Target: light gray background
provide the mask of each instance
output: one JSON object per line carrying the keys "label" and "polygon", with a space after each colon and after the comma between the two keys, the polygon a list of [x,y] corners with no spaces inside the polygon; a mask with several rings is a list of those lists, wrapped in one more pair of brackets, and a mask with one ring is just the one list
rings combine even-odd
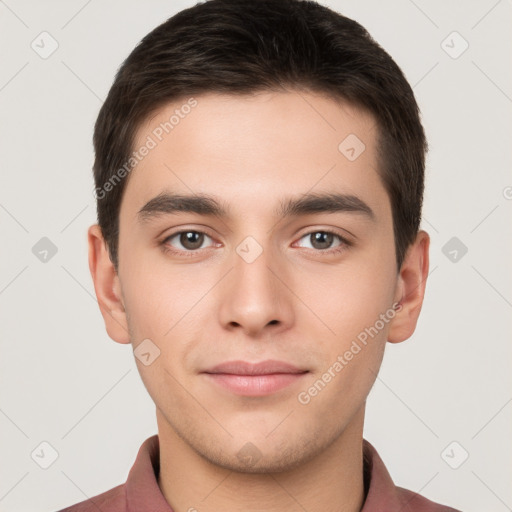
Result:
{"label": "light gray background", "polygon": [[[139,378],[130,346],[116,344],[107,337],[96,300],[87,262],[86,229],[96,220],[91,168],[93,124],[119,65],[144,34],[193,1],[0,1],[0,144],[1,163],[0,214],[2,243],[0,272],[1,380],[0,413],[0,511],[51,511],[90,497],[124,482],[142,441],[156,432],[154,407]],[[431,269],[423,311],[414,337],[401,344],[388,346],[382,370],[368,400],[365,435],[377,448],[397,484],[466,511],[512,511],[511,473],[512,459],[511,321],[512,295],[510,218],[512,210],[511,139],[512,95],[511,46],[512,1],[503,0],[455,1],[398,0],[385,2],[331,0],[325,4],[362,23],[399,64],[415,89],[430,144],[423,228],[431,234]],[[58,459],[47,469],[42,469],[30,455],[45,440],[58,452]],[[45,60],[30,47],[43,30],[49,32],[60,46]],[[56,245],[58,252],[44,264],[32,253],[33,246],[44,236]],[[454,262],[443,253],[443,247],[454,236],[469,249]],[[457,31],[470,45],[458,58],[453,58],[465,42],[451,32]],[[448,466],[460,463],[464,449],[470,456],[457,470]]]}

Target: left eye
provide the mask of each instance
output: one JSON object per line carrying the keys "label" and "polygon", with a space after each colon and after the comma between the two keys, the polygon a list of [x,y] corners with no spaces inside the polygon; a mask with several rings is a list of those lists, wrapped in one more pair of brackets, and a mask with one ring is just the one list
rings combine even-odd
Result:
{"label": "left eye", "polygon": [[336,238],[341,241],[339,245],[343,245],[344,239],[340,236],[334,233],[327,231],[317,231],[306,234],[301,239],[311,240],[312,249],[323,250],[327,250],[332,248],[333,239]]}

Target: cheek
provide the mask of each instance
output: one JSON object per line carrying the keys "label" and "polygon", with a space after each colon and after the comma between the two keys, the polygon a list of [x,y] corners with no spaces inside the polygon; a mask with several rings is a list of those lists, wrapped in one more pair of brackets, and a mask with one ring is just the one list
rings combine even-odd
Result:
{"label": "cheek", "polygon": [[134,347],[144,339],[149,339],[155,343],[160,351],[153,368],[138,365],[142,377],[151,395],[162,389],[177,385],[170,375],[182,381],[194,368],[194,356],[201,351],[201,344],[208,342],[207,333],[215,321],[215,306],[208,295],[208,291],[215,285],[215,279],[210,282],[209,275],[192,271],[185,264],[180,268],[155,262],[149,264],[140,259],[140,265],[134,265],[136,270],[130,274],[129,283],[123,287],[125,297],[132,342]]}
{"label": "cheek", "polygon": [[[352,264],[339,267],[336,272],[331,272],[328,280],[322,279],[322,288],[314,288],[315,293],[308,298],[311,304],[318,304],[317,314],[330,329],[324,329],[321,323],[305,325],[305,329],[316,342],[313,346],[316,360],[320,362],[305,391],[304,401],[310,400],[319,414],[324,414],[326,409],[334,407],[339,414],[346,414],[364,400],[374,382],[381,363],[390,324],[395,315],[392,305],[394,287],[396,280],[394,273],[394,252],[388,255],[381,251],[381,257],[376,250],[374,254],[369,254]],[[326,332],[318,337],[321,330]]]}
{"label": "cheek", "polygon": [[384,343],[375,343],[364,346],[359,343],[359,348],[350,350],[352,354],[350,361],[347,357],[347,352],[343,353],[328,366],[322,374],[314,376],[308,384],[297,397],[298,401],[307,413],[324,422],[329,418],[336,425],[342,419],[348,422],[353,416],[366,399],[376,378],[382,360]]}
{"label": "cheek", "polygon": [[134,332],[140,336],[151,337],[164,340],[173,335],[173,329],[181,329],[184,321],[198,300],[198,294],[202,291],[183,265],[183,270],[178,267],[172,268],[161,255],[156,258],[148,258],[135,253],[125,258],[123,270],[123,293],[130,316],[131,326]]}
{"label": "cheek", "polygon": [[[305,304],[312,305],[311,309],[325,326],[326,336],[330,333],[334,337],[338,339],[340,348],[347,342],[354,338],[364,329],[372,325],[391,308],[396,280],[394,273],[394,261],[379,264],[376,260],[367,263],[361,262],[356,265],[340,266],[338,270],[329,272],[328,275],[312,277],[305,274],[304,281]],[[319,321],[318,330],[323,326]]]}
{"label": "cheek", "polygon": [[337,315],[333,311],[331,322],[335,335],[322,336],[321,342],[315,345],[315,360],[321,362],[297,398],[301,405],[311,405],[310,412],[319,419],[328,417],[339,418],[350,418],[366,398],[374,382],[382,361],[385,346],[388,327],[394,313],[383,305],[384,301],[379,301],[377,296],[365,296],[363,292],[361,296],[351,296],[340,302],[341,306],[337,310]]}

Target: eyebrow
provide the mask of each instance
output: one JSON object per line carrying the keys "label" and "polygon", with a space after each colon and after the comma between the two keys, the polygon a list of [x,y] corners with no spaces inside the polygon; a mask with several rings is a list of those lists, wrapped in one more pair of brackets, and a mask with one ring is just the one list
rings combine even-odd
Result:
{"label": "eyebrow", "polygon": [[[355,195],[335,193],[306,193],[298,197],[290,197],[283,201],[275,212],[276,216],[283,218],[311,214],[349,212],[362,214],[375,221],[375,215],[372,209],[362,200]],[[205,194],[186,195],[163,192],[150,200],[137,213],[138,221],[144,223],[163,214],[194,213],[201,215],[224,218],[230,218],[229,209],[225,203],[218,201],[215,197]]]}

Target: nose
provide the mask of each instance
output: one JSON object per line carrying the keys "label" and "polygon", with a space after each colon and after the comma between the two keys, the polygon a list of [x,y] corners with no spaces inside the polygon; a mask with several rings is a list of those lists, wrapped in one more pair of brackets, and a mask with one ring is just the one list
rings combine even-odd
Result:
{"label": "nose", "polygon": [[245,258],[242,251],[233,253],[233,267],[223,284],[221,292],[219,313],[221,322],[224,328],[230,330],[240,329],[248,336],[255,337],[262,336],[266,333],[276,334],[281,331],[288,329],[294,320],[293,305],[293,295],[285,284],[287,280],[284,262],[280,262],[277,257],[273,256],[269,249],[264,249],[252,262],[250,258]]}

